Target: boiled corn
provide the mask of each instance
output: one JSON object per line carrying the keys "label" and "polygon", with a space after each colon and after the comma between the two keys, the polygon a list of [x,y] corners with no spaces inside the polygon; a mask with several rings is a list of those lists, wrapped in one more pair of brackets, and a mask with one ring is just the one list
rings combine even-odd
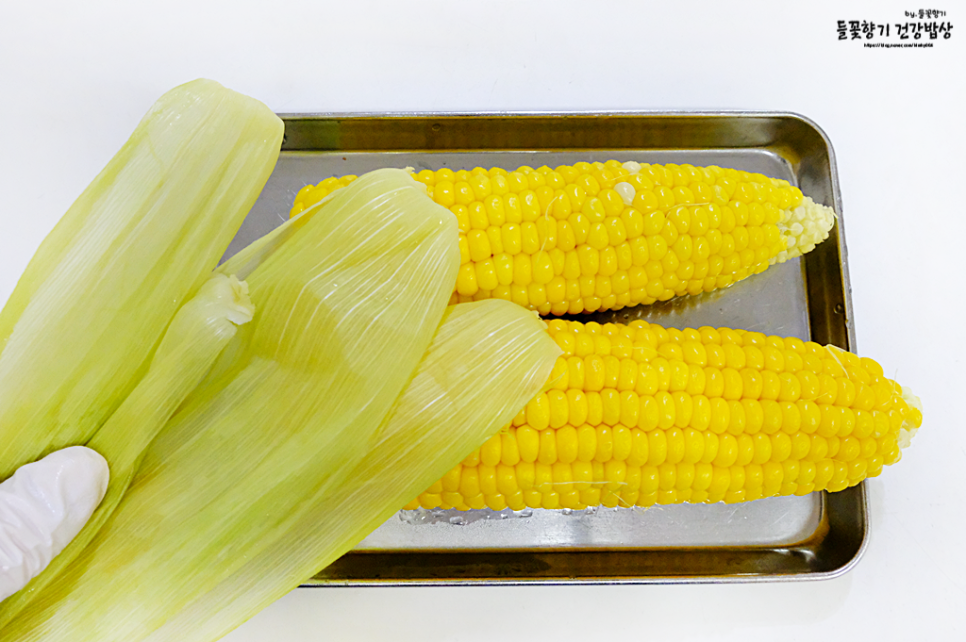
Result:
{"label": "boiled corn", "polygon": [[628,326],[553,320],[547,328],[562,352],[546,387],[511,423],[425,491],[406,508],[506,509],[641,506],[687,502],[739,502],[780,495],[803,495],[819,490],[838,491],[880,474],[882,467],[896,462],[923,419],[918,399],[884,376],[878,363],[829,346],[738,330],[708,328],[677,330],[635,321]]}
{"label": "boiled corn", "polygon": [[[449,208],[459,220],[461,265],[452,303],[491,298],[511,300],[546,315],[613,310],[718,289],[807,252],[827,237],[835,219],[832,209],[815,203],[786,181],[738,170],[670,164],[661,166],[611,160],[605,163],[579,163],[554,169],[522,167],[510,173],[498,168],[491,169],[419,171],[414,177],[425,184],[434,201]],[[306,186],[297,195],[291,212],[294,216],[355,179],[350,175]]]}

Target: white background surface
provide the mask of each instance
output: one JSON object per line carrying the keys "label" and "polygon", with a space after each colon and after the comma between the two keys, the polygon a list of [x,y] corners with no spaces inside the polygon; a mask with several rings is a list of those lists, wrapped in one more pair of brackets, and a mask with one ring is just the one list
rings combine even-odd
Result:
{"label": "white background surface", "polygon": [[[869,483],[872,517],[870,547],[858,567],[840,579],[816,583],[741,585],[297,590],[230,635],[230,642],[336,640],[579,640],[621,637],[660,640],[966,639],[962,610],[966,606],[964,376],[963,240],[966,236],[964,133],[966,2],[858,2],[565,2],[214,2],[173,0],[153,3],[90,0],[82,2],[0,3],[0,302],[5,301],[32,253],[63,212],[116,151],[154,100],[176,84],[204,75],[262,100],[276,111],[745,109],[795,111],[817,121],[834,143],[841,183],[859,351],[875,358],[925,402],[925,424],[901,463]],[[836,20],[906,21],[904,10],[945,9],[954,34],[931,49],[871,49],[837,40]]]}

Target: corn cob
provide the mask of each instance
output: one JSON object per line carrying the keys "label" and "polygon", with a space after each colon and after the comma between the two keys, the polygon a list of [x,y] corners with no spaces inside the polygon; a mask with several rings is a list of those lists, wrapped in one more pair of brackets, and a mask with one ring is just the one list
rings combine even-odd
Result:
{"label": "corn cob", "polygon": [[[828,236],[834,220],[832,209],[815,203],[787,182],[748,172],[716,167],[699,168],[689,165],[652,165],[613,161],[602,163],[579,163],[554,169],[522,167],[510,173],[498,168],[489,169],[421,171],[415,174],[436,202],[449,208],[459,220],[461,265],[452,303],[491,298],[511,300],[546,315],[612,310],[718,289],[807,252]],[[355,179],[352,175],[305,186],[296,197],[291,213],[295,215]]]}
{"label": "corn cob", "polygon": [[626,326],[557,320],[548,323],[548,331],[562,351],[543,393],[537,396],[503,429],[409,504],[407,508],[505,509],[651,506],[655,504],[737,502],[779,495],[803,495],[819,490],[838,491],[880,474],[883,466],[897,462],[922,420],[920,401],[886,377],[877,363],[830,346],[738,330],[708,328],[677,330],[635,321]]}

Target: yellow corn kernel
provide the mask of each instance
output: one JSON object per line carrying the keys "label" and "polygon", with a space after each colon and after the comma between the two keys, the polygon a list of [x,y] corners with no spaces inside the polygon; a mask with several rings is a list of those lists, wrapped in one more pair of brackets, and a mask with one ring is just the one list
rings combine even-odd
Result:
{"label": "yellow corn kernel", "polygon": [[516,433],[516,428],[509,427],[500,433],[501,445],[501,463],[508,466],[514,466],[520,462],[519,444]]}
{"label": "yellow corn kernel", "polygon": [[554,269],[548,252],[543,251],[539,251],[532,256],[532,265],[531,272],[534,283],[545,284],[551,281],[554,276]]}
{"label": "yellow corn kernel", "polygon": [[490,438],[480,449],[480,460],[483,465],[491,466],[495,466],[501,462],[502,458],[501,454],[502,448],[502,442],[501,435],[497,434]]}
{"label": "yellow corn kernel", "polygon": [[556,434],[556,430],[548,428],[541,431],[539,435],[539,441],[537,461],[542,464],[552,464],[557,461]]}
{"label": "yellow corn kernel", "polygon": [[480,291],[491,292],[498,287],[500,283],[495,264],[491,258],[475,263],[477,285]]}
{"label": "yellow corn kernel", "polygon": [[555,435],[556,439],[556,448],[558,461],[569,464],[577,460],[579,452],[579,443],[576,429],[572,426],[566,425],[557,430]]}
{"label": "yellow corn kernel", "polygon": [[457,278],[457,293],[464,296],[471,296],[477,293],[479,289],[477,278],[477,273],[475,267],[471,262],[460,266]]}

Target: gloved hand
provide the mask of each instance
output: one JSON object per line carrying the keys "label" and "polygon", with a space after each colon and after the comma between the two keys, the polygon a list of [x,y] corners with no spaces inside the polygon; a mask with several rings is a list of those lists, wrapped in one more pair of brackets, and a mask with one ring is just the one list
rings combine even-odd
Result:
{"label": "gloved hand", "polygon": [[40,460],[20,467],[13,476],[0,484],[0,601],[17,592],[50,563],[82,529],[104,497],[108,484],[109,472],[106,460],[94,450],[81,446],[73,446],[52,453]]}

